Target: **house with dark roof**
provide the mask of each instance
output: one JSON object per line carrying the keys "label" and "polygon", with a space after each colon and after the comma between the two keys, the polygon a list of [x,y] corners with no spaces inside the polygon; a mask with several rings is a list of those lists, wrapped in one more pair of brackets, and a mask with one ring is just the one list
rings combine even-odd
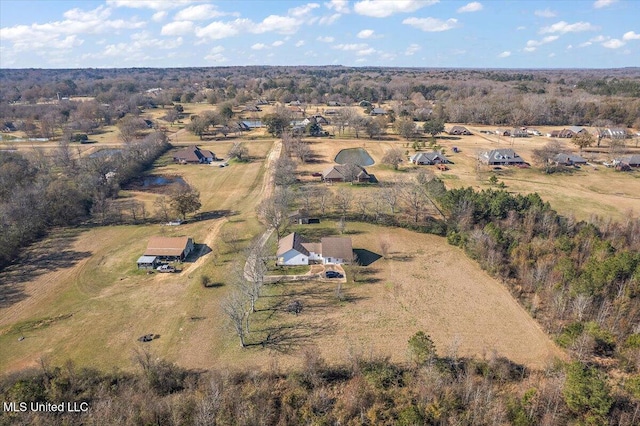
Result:
{"label": "house with dark roof", "polygon": [[208,150],[203,150],[198,147],[194,145],[180,150],[173,154],[173,158],[174,162],[185,163],[191,163],[208,164],[215,160],[215,154]]}
{"label": "house with dark roof", "polygon": [[447,164],[451,162],[441,153],[435,151],[433,152],[420,152],[413,155],[409,158],[410,162],[417,165],[424,165]]}
{"label": "house with dark roof", "polygon": [[625,157],[624,157],[620,159],[620,162],[628,165],[632,167],[640,167],[640,154],[637,154]]}
{"label": "house with dark roof", "polygon": [[277,259],[277,264],[282,266],[305,265],[316,263],[329,264],[339,264],[350,263],[353,258],[353,251],[351,239],[347,237],[323,237],[320,242],[308,242],[300,235],[294,232],[284,237],[278,242]]}
{"label": "house with dark roof", "polygon": [[330,166],[321,173],[323,182],[360,182],[362,183],[371,181],[371,177],[363,167],[353,163],[346,163],[346,164]]}
{"label": "house with dark roof", "polygon": [[507,136],[505,137],[511,136],[511,131],[507,129],[496,129],[495,134],[496,134],[500,136]]}
{"label": "house with dark roof", "polygon": [[510,165],[525,164],[525,162],[513,149],[508,148],[504,149],[496,149],[482,153],[479,158],[483,163],[490,165]]}
{"label": "house with dark roof", "polygon": [[370,113],[371,116],[377,116],[386,115],[387,113],[387,111],[385,109],[381,108],[373,108]]}
{"label": "house with dark roof", "polygon": [[451,128],[448,132],[449,135],[472,135],[472,133],[465,127],[456,125]]}
{"label": "house with dark roof", "polygon": [[146,249],[144,252],[144,256],[156,257],[161,260],[174,261],[182,261],[194,250],[195,246],[193,239],[188,237],[161,237],[157,236],[150,238]]}
{"label": "house with dark roof", "polygon": [[557,164],[562,165],[569,166],[586,164],[587,160],[578,155],[574,154],[566,153],[560,153],[554,157],[554,160]]}

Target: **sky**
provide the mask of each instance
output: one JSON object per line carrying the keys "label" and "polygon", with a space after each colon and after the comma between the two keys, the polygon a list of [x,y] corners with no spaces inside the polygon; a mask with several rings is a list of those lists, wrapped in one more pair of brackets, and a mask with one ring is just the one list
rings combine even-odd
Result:
{"label": "sky", "polygon": [[62,1],[0,0],[0,68],[72,68],[185,67],[252,65],[316,65],[484,68],[611,68],[640,66],[640,0],[503,1],[499,0],[469,1],[441,0],[329,0],[325,1],[195,0],[92,0]]}

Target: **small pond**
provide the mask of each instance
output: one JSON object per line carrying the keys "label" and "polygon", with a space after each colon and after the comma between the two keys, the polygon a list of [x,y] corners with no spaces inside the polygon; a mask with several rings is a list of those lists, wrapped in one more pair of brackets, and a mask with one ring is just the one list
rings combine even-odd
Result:
{"label": "small pond", "polygon": [[363,167],[373,165],[375,162],[366,150],[362,148],[350,148],[341,150],[336,156],[334,161],[340,164],[350,163],[354,163]]}
{"label": "small pond", "polygon": [[141,186],[144,187],[164,186],[178,183],[176,184],[186,185],[186,183],[181,176],[174,176],[170,177],[154,175],[150,175],[144,177],[140,179],[141,181]]}

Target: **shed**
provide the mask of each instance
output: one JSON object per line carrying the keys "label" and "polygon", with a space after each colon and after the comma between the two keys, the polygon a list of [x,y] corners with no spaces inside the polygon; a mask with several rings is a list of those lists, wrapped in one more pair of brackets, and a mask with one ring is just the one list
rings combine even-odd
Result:
{"label": "shed", "polygon": [[152,270],[156,268],[160,262],[157,256],[151,256],[143,255],[138,258],[137,263],[137,268],[139,269],[143,269]]}

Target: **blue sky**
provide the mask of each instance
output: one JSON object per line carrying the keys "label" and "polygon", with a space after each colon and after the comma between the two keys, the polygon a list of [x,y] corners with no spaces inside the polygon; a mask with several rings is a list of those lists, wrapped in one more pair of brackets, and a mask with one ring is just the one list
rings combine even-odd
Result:
{"label": "blue sky", "polygon": [[506,1],[395,0],[253,1],[150,0],[56,1],[0,0],[0,68],[173,67],[249,65],[316,65],[513,68],[606,68],[640,66],[640,0]]}

